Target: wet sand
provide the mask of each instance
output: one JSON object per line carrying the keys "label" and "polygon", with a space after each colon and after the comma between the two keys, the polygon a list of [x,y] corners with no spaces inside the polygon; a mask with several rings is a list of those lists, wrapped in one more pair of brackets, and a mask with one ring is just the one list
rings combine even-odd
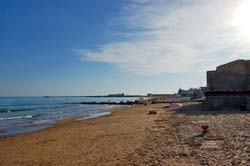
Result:
{"label": "wet sand", "polygon": [[[209,111],[204,110],[201,104],[195,103],[188,103],[181,110],[171,111],[166,108],[164,104],[147,106],[137,106],[112,109],[112,115],[83,121],[59,123],[54,127],[42,131],[10,137],[0,139],[0,165],[41,165],[45,166],[52,165],[149,165],[216,165],[250,165],[250,112],[237,110]],[[208,133],[202,134],[201,124],[209,124]],[[146,114],[151,110],[156,110],[160,113],[156,115],[150,115]]]}

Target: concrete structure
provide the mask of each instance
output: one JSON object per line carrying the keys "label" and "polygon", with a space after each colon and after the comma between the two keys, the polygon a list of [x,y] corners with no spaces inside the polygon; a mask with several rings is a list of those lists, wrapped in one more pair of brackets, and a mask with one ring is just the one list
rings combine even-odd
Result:
{"label": "concrete structure", "polygon": [[250,60],[237,60],[217,67],[215,71],[207,71],[207,83],[206,102],[207,106],[211,109],[220,109],[225,107],[234,108],[245,108],[250,109]]}

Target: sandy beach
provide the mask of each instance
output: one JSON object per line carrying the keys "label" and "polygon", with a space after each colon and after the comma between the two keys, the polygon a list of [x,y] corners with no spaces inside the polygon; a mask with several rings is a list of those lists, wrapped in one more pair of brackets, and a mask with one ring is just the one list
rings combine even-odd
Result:
{"label": "sandy beach", "polygon": [[[6,166],[13,165],[24,165],[22,166],[41,165],[45,166],[54,165],[139,165],[250,165],[250,127],[249,123],[250,117],[250,113],[235,110],[213,111],[205,111],[199,103],[188,103],[183,109],[176,111],[171,111],[166,108],[166,104],[160,104],[148,106],[136,106],[121,108],[117,108],[110,110],[113,114],[97,118],[81,121],[69,121],[58,123],[54,127],[37,132],[8,137],[0,139],[0,165]],[[209,124],[208,133],[202,134],[201,124]],[[149,110],[155,110],[159,113],[156,115],[148,115]]]}
{"label": "sandy beach", "polygon": [[[153,108],[142,106],[136,106],[134,107],[118,108],[110,110],[112,115],[81,121],[58,123],[54,127],[37,132],[3,138],[0,139],[0,145],[1,149],[0,154],[0,165],[26,165],[24,166],[33,165],[117,165],[127,162],[127,158],[138,148],[142,145],[148,133],[147,131],[153,123],[153,121],[157,118],[157,114],[152,116],[147,115],[148,110]],[[157,105],[154,109],[158,109]]]}

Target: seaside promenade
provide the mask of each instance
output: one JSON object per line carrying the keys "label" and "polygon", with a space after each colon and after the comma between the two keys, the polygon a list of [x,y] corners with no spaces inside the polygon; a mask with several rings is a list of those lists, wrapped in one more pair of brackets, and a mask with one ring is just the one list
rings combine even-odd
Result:
{"label": "seaside promenade", "polygon": [[[27,166],[38,165],[47,166],[56,165],[60,166],[83,165],[189,165],[248,165],[250,162],[250,127],[249,123],[250,117],[250,113],[236,110],[212,111],[205,111],[200,103],[184,103],[184,107],[180,110],[168,110],[167,104],[155,104],[147,106],[134,106],[109,110],[113,113],[107,116],[81,121],[68,120],[57,123],[54,127],[37,132],[0,138],[0,166]],[[206,124],[209,126],[208,133],[202,133],[201,125]],[[148,111],[156,110],[157,114],[149,115]]]}

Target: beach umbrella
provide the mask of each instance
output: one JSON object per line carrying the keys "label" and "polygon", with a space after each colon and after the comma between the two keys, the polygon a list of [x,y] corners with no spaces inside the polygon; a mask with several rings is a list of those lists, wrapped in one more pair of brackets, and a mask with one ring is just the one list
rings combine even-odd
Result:
{"label": "beach umbrella", "polygon": [[183,107],[183,105],[179,103],[172,103],[171,105],[170,103],[169,109],[172,110],[179,109]]}

